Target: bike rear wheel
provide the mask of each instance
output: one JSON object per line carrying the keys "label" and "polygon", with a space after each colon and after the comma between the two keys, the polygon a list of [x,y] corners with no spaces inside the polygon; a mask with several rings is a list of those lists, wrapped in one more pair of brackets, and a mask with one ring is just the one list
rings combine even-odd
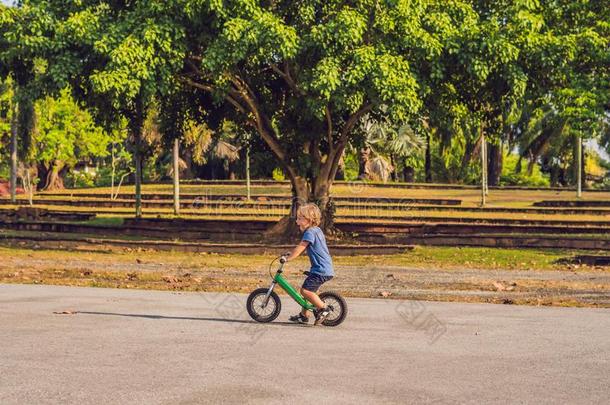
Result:
{"label": "bike rear wheel", "polygon": [[324,293],[319,294],[320,299],[325,303],[330,310],[330,313],[322,323],[323,325],[328,326],[336,326],[340,324],[345,320],[348,311],[347,304],[343,297],[339,294],[333,291],[323,292]]}
{"label": "bike rear wheel", "polygon": [[281,309],[281,302],[279,297],[276,293],[272,291],[266,304],[264,303],[268,288],[260,288],[253,291],[249,296],[247,300],[247,310],[252,319],[258,322],[264,323],[271,322],[279,316]]}

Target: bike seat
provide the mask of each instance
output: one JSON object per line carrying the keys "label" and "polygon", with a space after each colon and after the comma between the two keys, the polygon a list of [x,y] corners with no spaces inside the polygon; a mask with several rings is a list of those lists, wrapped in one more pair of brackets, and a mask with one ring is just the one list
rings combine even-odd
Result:
{"label": "bike seat", "polygon": [[307,276],[311,275],[310,274],[310,271],[303,271],[303,274]]}

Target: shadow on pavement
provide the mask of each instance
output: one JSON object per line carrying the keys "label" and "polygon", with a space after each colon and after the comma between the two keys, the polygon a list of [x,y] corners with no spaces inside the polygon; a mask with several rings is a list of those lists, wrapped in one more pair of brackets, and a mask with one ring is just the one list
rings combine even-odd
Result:
{"label": "shadow on pavement", "polygon": [[[98,315],[132,317],[152,319],[160,319],[183,320],[204,321],[233,323],[256,324],[261,324],[252,320],[230,319],[220,318],[198,317],[162,316],[164,315],[135,314],[112,313],[106,312],[78,311],[76,311],[77,314]],[[272,322],[268,325],[278,325],[303,326],[291,322]]]}

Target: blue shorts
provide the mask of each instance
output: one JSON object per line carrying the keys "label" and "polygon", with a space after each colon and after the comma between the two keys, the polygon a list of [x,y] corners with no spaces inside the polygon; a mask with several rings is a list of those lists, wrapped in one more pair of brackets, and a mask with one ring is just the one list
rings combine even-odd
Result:
{"label": "blue shorts", "polygon": [[333,276],[324,276],[316,274],[309,274],[303,283],[302,288],[309,291],[314,292],[318,291],[321,285],[333,278]]}

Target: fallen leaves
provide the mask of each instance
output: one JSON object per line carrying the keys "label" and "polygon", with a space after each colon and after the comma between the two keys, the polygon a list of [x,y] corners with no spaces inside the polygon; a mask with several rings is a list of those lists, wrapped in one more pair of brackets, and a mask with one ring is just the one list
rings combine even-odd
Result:
{"label": "fallen leaves", "polygon": [[498,291],[506,291],[511,292],[509,291],[514,291],[517,284],[513,282],[514,283],[510,283],[507,287],[503,282],[496,281],[498,282],[493,282],[493,285],[497,292]]}
{"label": "fallen leaves", "polygon": [[162,280],[166,282],[167,283],[172,284],[179,283],[180,281],[177,277],[169,275],[167,275],[162,277]]}

